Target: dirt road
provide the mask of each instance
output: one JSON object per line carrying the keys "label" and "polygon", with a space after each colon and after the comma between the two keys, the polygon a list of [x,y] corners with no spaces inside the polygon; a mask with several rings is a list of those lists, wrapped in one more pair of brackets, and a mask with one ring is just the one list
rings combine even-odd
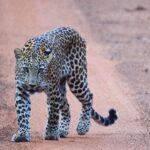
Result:
{"label": "dirt road", "polygon": [[[0,124],[0,150],[47,150],[51,149],[55,150],[84,150],[112,150],[116,149],[121,150],[148,150],[150,147],[149,112],[149,106],[148,98],[150,86],[148,82],[149,61],[147,55],[150,55],[148,50],[150,42],[148,30],[150,26],[149,17],[150,6],[148,0],[134,0],[130,2],[114,0],[111,3],[103,0],[80,0],[43,0],[28,0],[24,1],[16,0],[0,0],[0,63]],[[15,87],[14,74],[15,60],[13,52],[14,48],[22,46],[26,40],[33,36],[38,35],[53,28],[60,26],[70,26],[74,28],[86,39],[87,43],[88,72],[90,88],[94,95],[94,106],[97,111],[106,116],[108,109],[112,107],[116,108],[119,114],[119,119],[113,126],[107,127],[98,126],[95,122],[92,122],[91,130],[86,136],[78,136],[75,130],[77,123],[81,106],[74,96],[68,91],[68,97],[71,108],[72,119],[69,137],[58,141],[46,141],[42,140],[42,132],[44,128],[47,116],[46,102],[46,98],[44,94],[37,94],[31,97],[32,103],[31,125],[32,129],[32,141],[29,143],[14,143],[10,142],[11,136],[17,129],[17,124],[14,103]],[[138,93],[147,92],[147,97],[136,101],[137,96],[144,96]],[[137,65],[133,66],[133,57]],[[144,76],[140,71],[144,69]],[[142,115],[146,116],[146,119],[143,119]],[[139,65],[141,70],[138,71]],[[137,77],[140,77],[137,82]],[[140,80],[144,78],[146,80]],[[142,90],[140,87],[142,84]]]}

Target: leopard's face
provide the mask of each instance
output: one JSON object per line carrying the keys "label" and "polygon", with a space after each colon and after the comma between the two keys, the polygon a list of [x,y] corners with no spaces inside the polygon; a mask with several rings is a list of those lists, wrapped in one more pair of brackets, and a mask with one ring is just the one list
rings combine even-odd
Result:
{"label": "leopard's face", "polygon": [[48,69],[50,62],[54,56],[54,55],[52,52],[52,50],[46,47],[38,47],[38,49],[34,49],[36,48],[34,44],[32,43],[33,46],[30,44],[26,46],[22,49],[15,49],[16,63],[16,82],[17,82],[23,87],[30,91],[38,91],[39,89],[43,89],[47,86],[47,82],[46,77],[47,77]]}

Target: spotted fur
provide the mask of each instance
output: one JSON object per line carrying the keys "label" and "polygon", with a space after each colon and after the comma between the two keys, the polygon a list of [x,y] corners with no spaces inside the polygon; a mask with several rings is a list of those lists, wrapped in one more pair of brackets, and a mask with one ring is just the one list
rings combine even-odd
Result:
{"label": "spotted fur", "polygon": [[86,44],[84,39],[73,29],[68,27],[61,27],[45,33],[41,36],[35,37],[27,41],[21,49],[14,49],[16,60],[16,98],[15,96],[16,104],[16,109],[18,121],[18,129],[17,133],[12,136],[12,141],[16,142],[31,141],[30,126],[30,114],[31,108],[30,95],[36,92],[45,92],[47,96],[48,114],[48,118],[46,128],[45,127],[44,139],[49,140],[57,140],[61,137],[65,137],[68,135],[70,122],[70,114],[69,105],[66,96],[66,83],[68,84],[72,92],[82,104],[82,108],[77,129],[78,135],[83,135],[89,131],[90,123],[92,117],[96,122],[105,126],[115,123],[114,122],[117,118],[116,113],[113,109],[109,111],[109,116],[105,118],[98,114],[92,107],[93,99],[93,95],[88,87],[87,76],[86,48]]}

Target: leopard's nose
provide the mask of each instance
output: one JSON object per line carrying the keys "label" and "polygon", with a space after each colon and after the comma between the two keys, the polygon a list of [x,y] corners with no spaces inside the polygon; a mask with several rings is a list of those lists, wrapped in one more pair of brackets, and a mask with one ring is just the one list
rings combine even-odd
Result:
{"label": "leopard's nose", "polygon": [[31,88],[35,88],[37,85],[36,81],[32,79],[32,80],[29,81],[29,85]]}

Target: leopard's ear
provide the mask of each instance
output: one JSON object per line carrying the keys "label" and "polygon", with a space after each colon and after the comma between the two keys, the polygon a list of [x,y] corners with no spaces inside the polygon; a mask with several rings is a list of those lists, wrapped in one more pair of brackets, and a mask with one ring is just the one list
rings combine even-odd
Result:
{"label": "leopard's ear", "polygon": [[19,59],[22,55],[22,49],[17,48],[13,50],[15,51],[14,52],[16,59]]}

